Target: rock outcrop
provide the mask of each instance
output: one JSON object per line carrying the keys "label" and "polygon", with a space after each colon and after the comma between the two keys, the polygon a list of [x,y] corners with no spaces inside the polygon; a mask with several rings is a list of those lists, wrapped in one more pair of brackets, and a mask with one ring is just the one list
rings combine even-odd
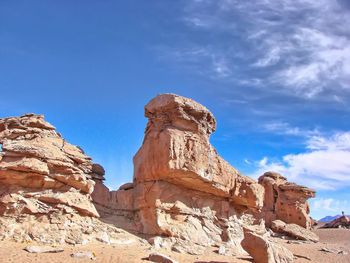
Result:
{"label": "rock outcrop", "polygon": [[210,134],[215,131],[216,125],[215,119],[211,112],[203,106],[190,99],[171,94],[160,94],[145,106],[145,116],[149,118],[142,147],[138,151],[134,157],[133,206],[136,216],[135,221],[139,223],[140,231],[145,234],[173,237],[199,245],[208,246],[225,242],[241,252],[240,242],[243,238],[243,233],[239,219],[245,211],[257,211],[262,207],[264,190],[256,181],[240,173],[219,156],[209,141]]}
{"label": "rock outcrop", "polygon": [[313,220],[309,215],[310,207],[307,201],[310,198],[315,197],[315,190],[293,183],[287,181],[287,179],[278,173],[274,172],[267,172],[258,179],[258,181],[265,189],[264,204],[262,212],[259,216],[264,218],[265,222],[268,227],[271,227],[272,221],[278,219],[290,224],[293,223],[309,230],[313,225]]}
{"label": "rock outcrop", "polygon": [[350,228],[350,221],[348,216],[344,215],[340,217],[335,219],[330,222],[326,223],[322,228],[337,228],[339,227]]}
{"label": "rock outcrop", "polygon": [[12,238],[18,241],[33,240],[48,243],[63,243],[78,244],[86,242],[106,232],[111,236],[119,230],[104,224],[97,219],[99,215],[92,203],[91,196],[95,184],[92,179],[94,170],[91,158],[85,155],[81,149],[66,142],[59,133],[55,131],[55,127],[45,121],[42,115],[27,114],[22,116],[0,119],[0,142],[2,149],[0,156],[0,239]]}
{"label": "rock outcrop", "polygon": [[219,246],[228,253],[235,254],[244,253],[240,244],[244,237],[243,229],[250,229],[255,232],[266,233],[265,219],[271,228],[272,220],[281,219],[289,223],[298,223],[308,228],[308,207],[306,199],[314,195],[313,190],[287,182],[285,178],[275,173],[267,173],[259,179],[259,183],[239,172],[219,156],[209,141],[209,137],[216,128],[216,120],[208,109],[190,99],[171,94],[161,94],[150,101],[145,107],[145,116],[149,119],[145,132],[145,137],[141,147],[134,157],[134,182],[121,186],[119,190],[110,192],[104,187],[100,178],[95,179],[96,185],[93,198],[97,208],[103,219],[119,224],[127,214],[130,220],[127,224],[123,223],[123,227],[136,232],[157,237],[149,240],[155,248],[161,247],[189,253],[202,253],[207,246]]}
{"label": "rock outcrop", "polygon": [[223,255],[244,254],[246,249],[256,259],[256,252],[252,251],[255,242],[259,245],[257,249],[266,249],[262,252],[268,262],[290,262],[290,253],[265,238],[271,233],[266,230],[265,224],[277,232],[303,238],[303,229],[310,228],[312,221],[308,215],[309,209],[307,199],[316,195],[314,190],[288,182],[285,178],[277,173],[269,172],[260,177],[258,182],[242,174],[220,157],[209,141],[210,135],[216,130],[216,120],[209,110],[190,99],[172,94],[160,94],[145,106],[145,116],[149,119],[145,132],[145,137],[141,147],[134,157],[134,173],[133,182],[122,185],[117,191],[111,191],[103,184],[105,171],[101,165],[93,164],[91,159],[78,147],[70,144],[40,115],[28,114],[18,117],[0,119],[0,143],[2,147],[0,154],[0,239],[9,238],[22,241],[33,240],[48,243],[61,243],[80,244],[95,239],[108,244],[124,242],[116,239],[123,231],[104,223],[111,223],[118,227],[146,236],[153,247],[171,249],[180,253],[203,254],[207,246],[216,246]]}

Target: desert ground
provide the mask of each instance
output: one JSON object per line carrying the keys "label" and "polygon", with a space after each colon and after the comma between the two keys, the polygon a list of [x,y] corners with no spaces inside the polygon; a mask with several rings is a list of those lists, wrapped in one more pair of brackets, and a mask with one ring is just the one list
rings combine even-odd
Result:
{"label": "desert ground", "polygon": [[[204,255],[194,255],[184,254],[162,250],[158,250],[152,249],[150,245],[145,242],[138,242],[127,245],[109,245],[98,242],[85,245],[74,246],[66,245],[58,245],[65,250],[59,253],[51,253],[33,254],[27,252],[23,249],[29,245],[42,245],[37,243],[19,243],[7,241],[0,241],[0,263],[8,262],[29,263],[58,263],[63,262],[67,263],[76,262],[89,262],[89,259],[72,258],[71,254],[75,252],[88,251],[95,253],[97,262],[119,262],[124,263],[149,262],[147,258],[151,252],[158,252],[168,256],[179,262],[190,263],[235,263],[254,262],[249,255],[236,257],[219,255],[215,249],[208,249]],[[300,258],[296,258],[294,262],[299,263],[307,262],[328,263],[350,263],[350,229],[315,229],[314,231],[320,238],[320,242],[316,243],[310,243],[290,241],[276,237],[276,240],[297,255],[308,257],[310,259]],[[345,251],[347,254],[338,254],[319,251],[323,248],[334,249]]]}

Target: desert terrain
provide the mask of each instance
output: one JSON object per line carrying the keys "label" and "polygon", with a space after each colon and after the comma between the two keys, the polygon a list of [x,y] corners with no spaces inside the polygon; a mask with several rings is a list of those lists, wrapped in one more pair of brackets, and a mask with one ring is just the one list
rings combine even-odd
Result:
{"label": "desert terrain", "polygon": [[[0,262],[7,263],[7,262],[30,263],[59,263],[88,262],[93,260],[76,258],[70,257],[73,252],[90,251],[96,253],[96,262],[116,262],[125,263],[148,262],[148,255],[152,252],[159,252],[172,258],[180,263],[237,263],[254,262],[249,255],[237,257],[219,255],[216,248],[209,249],[202,255],[195,255],[183,254],[160,249],[155,250],[146,242],[137,242],[127,245],[109,245],[98,242],[85,245],[78,245],[74,246],[66,245],[58,245],[65,250],[60,253],[51,253],[33,254],[27,252],[23,249],[29,245],[41,245],[34,242],[30,244],[6,241],[0,242]],[[350,262],[350,229],[315,229],[314,231],[320,238],[320,242],[316,243],[311,243],[301,242],[298,244],[289,244],[296,241],[291,241],[275,238],[280,243],[296,255],[306,256],[312,260],[297,257],[294,262],[299,263],[309,262],[322,263],[346,263]],[[338,254],[319,251],[323,248],[335,249],[344,251],[348,254]]]}

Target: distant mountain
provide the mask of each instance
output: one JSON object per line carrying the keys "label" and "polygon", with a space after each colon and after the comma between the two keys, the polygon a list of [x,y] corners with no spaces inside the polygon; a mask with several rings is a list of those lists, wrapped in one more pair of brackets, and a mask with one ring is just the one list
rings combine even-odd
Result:
{"label": "distant mountain", "polygon": [[[340,217],[342,216],[340,215],[337,215],[333,216],[327,216],[317,221],[320,222],[324,222],[331,221]],[[349,217],[350,217],[350,215],[346,215]]]}

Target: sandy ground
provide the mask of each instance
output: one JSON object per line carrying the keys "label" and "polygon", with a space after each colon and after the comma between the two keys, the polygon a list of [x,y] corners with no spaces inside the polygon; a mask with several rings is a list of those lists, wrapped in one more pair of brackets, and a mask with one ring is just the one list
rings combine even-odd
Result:
{"label": "sandy ground", "polygon": [[[217,254],[214,249],[209,250],[203,255],[197,256],[161,250],[151,250],[149,245],[137,242],[129,245],[109,245],[98,242],[92,244],[79,246],[73,246],[65,245],[61,246],[65,251],[58,253],[32,254],[22,250],[29,245],[38,245],[34,243],[28,244],[3,241],[0,244],[0,263],[8,262],[49,263],[70,263],[89,262],[92,260],[72,258],[70,255],[75,252],[88,251],[94,252],[97,256],[97,262],[120,262],[124,263],[143,262],[148,263],[147,257],[152,252],[159,252],[172,258],[179,262],[200,263],[239,263],[244,262],[246,263],[253,262],[251,257],[247,256],[239,257],[222,256]],[[316,244],[300,243],[302,244],[288,244],[286,240],[279,239],[279,242],[295,254],[309,257],[312,261],[305,259],[295,259],[295,263],[311,262],[324,263],[350,263],[350,230],[344,229],[316,229],[315,232],[320,236],[320,242]],[[319,250],[324,247],[338,249],[346,251],[347,255],[328,253]]]}

